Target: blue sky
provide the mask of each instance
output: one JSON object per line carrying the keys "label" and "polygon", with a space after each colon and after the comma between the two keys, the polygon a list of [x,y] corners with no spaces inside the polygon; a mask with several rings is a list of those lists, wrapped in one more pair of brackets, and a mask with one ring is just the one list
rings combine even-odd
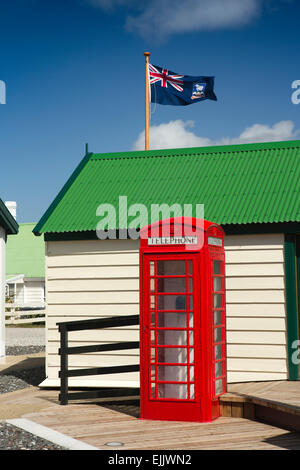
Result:
{"label": "blue sky", "polygon": [[300,6],[295,0],[165,0],[0,0],[0,79],[6,83],[6,104],[0,104],[0,196],[2,200],[16,200],[18,204],[18,222],[37,222],[84,155],[86,141],[93,152],[110,152],[131,150],[142,146],[144,125],[144,51],[151,51],[150,63],[168,68],[179,74],[215,76],[215,92],[219,101],[207,101],[183,107],[152,105],[150,144],[152,148],[177,147],[300,138],[300,106],[291,102],[291,83],[300,78],[299,62],[300,44],[299,26]]}

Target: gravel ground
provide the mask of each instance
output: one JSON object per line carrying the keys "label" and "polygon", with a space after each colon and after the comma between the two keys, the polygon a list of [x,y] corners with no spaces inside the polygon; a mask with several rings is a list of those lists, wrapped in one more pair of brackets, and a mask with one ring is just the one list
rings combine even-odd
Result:
{"label": "gravel ground", "polygon": [[[0,373],[0,394],[11,392],[16,390],[23,389],[31,385],[38,386],[45,378],[45,371],[44,367],[39,367],[34,369],[28,369],[17,371],[10,372],[9,374]],[[30,354],[41,352],[45,350],[44,346],[10,346],[6,348],[6,355],[9,356],[25,355]]]}
{"label": "gravel ground", "polygon": [[6,329],[6,346],[45,346],[45,328],[41,328],[37,327],[34,328],[8,327]]}
{"label": "gravel ground", "polygon": [[[7,423],[4,421],[0,421],[0,450],[65,450],[65,449],[19,428]],[[7,328],[6,335],[6,355],[13,356],[37,353],[45,350],[44,328]],[[38,386],[45,378],[45,371],[43,366],[38,368],[20,371],[10,372],[10,374],[0,374],[0,394],[7,393],[25,388],[31,385]]]}
{"label": "gravel ground", "polygon": [[65,450],[65,449],[30,433],[5,422],[0,422],[0,451],[3,450]]}

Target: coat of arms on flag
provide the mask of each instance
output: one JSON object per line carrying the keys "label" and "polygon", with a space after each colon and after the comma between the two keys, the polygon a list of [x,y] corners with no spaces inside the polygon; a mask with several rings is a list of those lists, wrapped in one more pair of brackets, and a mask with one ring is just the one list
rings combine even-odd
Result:
{"label": "coat of arms on flag", "polygon": [[149,79],[151,91],[151,102],[167,105],[187,105],[199,101],[210,99],[216,101],[217,99],[214,90],[214,77],[202,76],[197,76],[179,75],[165,68],[163,68],[149,64]]}

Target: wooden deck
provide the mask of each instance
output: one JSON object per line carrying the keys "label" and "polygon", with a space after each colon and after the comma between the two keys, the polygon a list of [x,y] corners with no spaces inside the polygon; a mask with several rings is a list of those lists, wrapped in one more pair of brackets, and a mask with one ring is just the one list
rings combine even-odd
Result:
{"label": "wooden deck", "polygon": [[[226,395],[221,398],[222,417],[211,423],[170,422],[143,420],[139,419],[139,406],[128,402],[116,403],[70,401],[68,406],[61,406],[58,401],[59,390],[49,390],[32,387],[10,393],[0,394],[0,419],[26,418],[33,422],[50,428],[103,450],[121,451],[134,449],[139,450],[206,450],[228,450],[292,449],[300,450],[300,382],[282,381],[280,382],[265,382],[230,384]],[[0,371],[10,372],[39,365],[43,358],[33,354],[30,358],[8,358],[5,364],[0,365]],[[123,442],[124,446],[110,448],[104,444],[113,441]]]}
{"label": "wooden deck", "polygon": [[128,412],[135,414],[135,407],[107,407],[96,405],[69,405],[67,409],[43,411],[37,414],[28,414],[26,418],[101,449],[106,450],[112,449],[104,444],[114,441],[125,443],[123,447],[113,448],[120,450],[157,450],[174,449],[178,450],[199,449],[280,449],[286,448],[300,449],[300,434],[287,431],[268,425],[240,418],[220,418],[213,423],[204,424],[198,423],[152,421],[141,420],[134,416],[128,414]]}
{"label": "wooden deck", "polygon": [[[74,402],[66,406],[58,405],[58,390],[41,390],[32,388],[0,396],[0,419],[22,417],[57,431],[103,450],[117,451],[128,450],[254,450],[294,449],[300,451],[300,433],[295,432],[268,424],[238,417],[222,417],[211,423],[170,422],[143,420],[139,419],[139,408],[137,404],[123,403],[84,403]],[[125,445],[118,447],[108,447],[105,443],[118,441]]]}
{"label": "wooden deck", "polygon": [[258,420],[300,432],[300,381],[276,381],[272,382],[260,382],[232,384],[228,385],[228,393],[220,398],[221,406],[223,416],[241,417]]}
{"label": "wooden deck", "polygon": [[241,396],[247,396],[258,400],[263,399],[289,407],[294,407],[300,411],[300,381],[272,381],[267,382],[258,382],[246,383],[228,384],[228,392]]}

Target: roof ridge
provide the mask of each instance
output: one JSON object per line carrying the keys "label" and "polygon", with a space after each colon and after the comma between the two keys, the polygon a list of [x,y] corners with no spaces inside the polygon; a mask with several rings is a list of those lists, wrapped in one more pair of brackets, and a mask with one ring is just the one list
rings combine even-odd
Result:
{"label": "roof ridge", "polygon": [[95,160],[135,158],[150,158],[167,156],[171,157],[180,156],[187,156],[203,154],[210,154],[234,152],[249,151],[258,150],[256,151],[261,151],[290,148],[300,148],[300,140],[291,140],[287,141],[276,141],[248,143],[244,144],[217,145],[198,147],[192,147],[146,150],[134,150],[118,152],[100,153],[93,153],[91,161]]}

